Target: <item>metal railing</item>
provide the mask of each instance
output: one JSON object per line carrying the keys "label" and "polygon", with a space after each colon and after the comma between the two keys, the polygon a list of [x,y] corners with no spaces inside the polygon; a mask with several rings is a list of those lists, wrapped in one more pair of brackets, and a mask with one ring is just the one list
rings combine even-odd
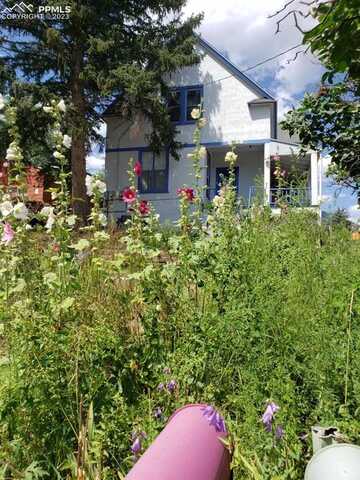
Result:
{"label": "metal railing", "polygon": [[[270,207],[275,208],[285,204],[296,207],[307,207],[311,206],[311,188],[286,187],[278,188],[271,188],[268,193],[263,187],[251,186],[249,189],[248,200],[238,195],[239,205],[244,208],[249,208],[257,204],[261,205],[268,204]],[[106,216],[113,215],[119,219],[120,223],[126,219],[130,213],[126,204],[121,198],[121,192],[117,191],[108,191],[104,194],[103,203],[103,209]],[[206,188],[204,198],[204,204],[209,203],[218,193],[218,188]],[[173,197],[159,198],[150,200],[156,208],[156,204],[160,202],[173,201],[177,201],[179,197],[175,196]]]}
{"label": "metal railing", "polygon": [[252,186],[249,190],[248,205],[250,207],[257,203],[260,204],[267,204],[273,208],[279,207],[284,204],[296,207],[307,207],[311,206],[311,189],[309,188],[288,187],[270,188],[268,193],[264,188]]}

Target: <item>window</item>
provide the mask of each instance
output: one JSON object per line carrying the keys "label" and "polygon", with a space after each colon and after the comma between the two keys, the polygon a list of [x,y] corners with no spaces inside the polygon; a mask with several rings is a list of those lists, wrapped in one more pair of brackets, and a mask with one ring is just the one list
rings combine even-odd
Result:
{"label": "window", "polygon": [[178,90],[173,90],[170,94],[168,102],[168,111],[170,118],[172,122],[179,122],[181,118],[181,92]]}
{"label": "window", "polygon": [[202,103],[203,91],[203,86],[190,86],[188,87],[182,87],[173,89],[170,93],[168,101],[168,111],[171,121],[177,124],[184,124],[195,123],[195,120],[190,116],[193,109],[198,107]]}
{"label": "window", "polygon": [[139,189],[141,193],[168,193],[168,154],[165,150],[159,154],[149,151],[140,151],[140,160],[142,164],[142,173],[139,179]]}
{"label": "window", "polygon": [[198,88],[195,89],[188,89],[186,92],[186,120],[189,121],[193,121],[192,116],[191,118],[191,113],[193,109],[199,107],[202,99],[201,90]]}

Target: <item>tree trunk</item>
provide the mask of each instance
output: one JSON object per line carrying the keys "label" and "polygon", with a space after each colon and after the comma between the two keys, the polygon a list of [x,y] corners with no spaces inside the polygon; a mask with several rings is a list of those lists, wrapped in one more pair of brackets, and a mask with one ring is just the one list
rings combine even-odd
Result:
{"label": "tree trunk", "polygon": [[72,138],[71,161],[72,183],[72,199],[73,211],[79,218],[82,223],[86,223],[89,213],[89,201],[86,192],[85,182],[86,172],[86,146],[87,132],[86,109],[83,86],[80,77],[82,61],[82,53],[80,47],[75,46],[73,52],[72,74],[71,85],[72,100],[75,116],[73,122]]}

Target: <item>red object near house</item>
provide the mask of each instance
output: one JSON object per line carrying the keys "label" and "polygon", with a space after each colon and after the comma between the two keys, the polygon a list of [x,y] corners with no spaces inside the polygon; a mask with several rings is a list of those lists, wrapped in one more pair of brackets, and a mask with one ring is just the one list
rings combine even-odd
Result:
{"label": "red object near house", "polygon": [[[42,204],[46,203],[50,203],[51,199],[51,194],[45,190],[46,179],[45,175],[41,171],[41,170],[33,166],[28,166],[26,170],[27,196],[30,203],[38,203]],[[9,187],[8,165],[7,162],[0,162],[0,184],[5,187]]]}

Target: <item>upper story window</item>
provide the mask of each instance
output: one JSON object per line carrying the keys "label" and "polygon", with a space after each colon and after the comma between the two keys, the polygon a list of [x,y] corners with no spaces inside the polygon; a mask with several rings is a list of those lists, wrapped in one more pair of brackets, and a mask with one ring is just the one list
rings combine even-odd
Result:
{"label": "upper story window", "polygon": [[199,107],[203,99],[203,87],[199,85],[197,86],[190,86],[175,88],[171,90],[168,101],[168,110],[171,121],[177,124],[188,124],[195,123],[195,121],[191,116],[192,109]]}
{"label": "upper story window", "polygon": [[140,161],[142,165],[142,173],[139,179],[139,191],[142,193],[168,193],[168,151],[163,151],[157,154],[151,151],[140,151]]}

